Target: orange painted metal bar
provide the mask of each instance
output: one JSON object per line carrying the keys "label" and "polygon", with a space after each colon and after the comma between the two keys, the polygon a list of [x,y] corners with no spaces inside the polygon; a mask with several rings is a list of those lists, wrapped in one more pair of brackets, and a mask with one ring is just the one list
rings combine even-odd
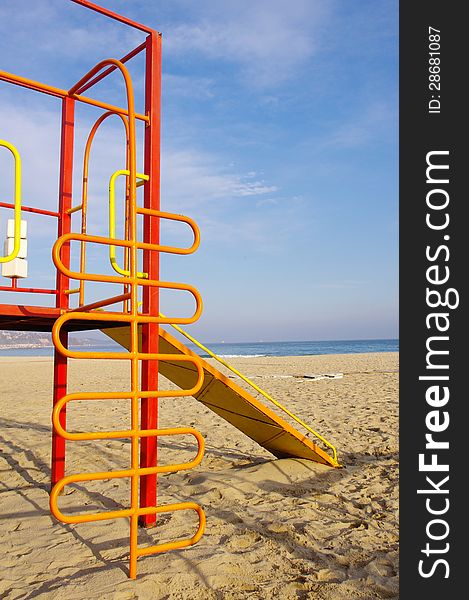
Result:
{"label": "orange painted metal bar", "polygon": [[[89,167],[89,160],[92,143],[98,129],[105,119],[113,115],[119,116],[125,127],[126,139],[126,164],[128,168],[129,129],[127,118],[120,114],[108,111],[99,117],[92,127],[87,139],[84,152],[82,183],[82,200],[81,207],[82,211],[81,230],[81,234],[86,234],[87,230],[88,193]],[[82,241],[80,247],[80,272],[85,272],[86,260],[86,242]],[[80,280],[79,305],[84,305],[84,281]],[[114,71],[117,67],[113,64]],[[128,291],[125,286],[123,291]]]}
{"label": "orange painted metal bar", "polygon": [[[128,71],[123,63],[116,59],[110,58],[99,62],[68,90],[67,95],[74,97],[83,85],[87,83],[97,74],[107,66],[114,66],[115,69],[119,69],[123,75],[126,87],[128,106],[128,110],[124,111],[124,113],[129,115],[129,119],[133,120],[137,117],[134,108],[134,102],[132,85]],[[111,108],[112,112],[117,112],[112,109]]]}
{"label": "orange painted metal bar", "polygon": [[[133,470],[129,469],[118,471],[111,471],[86,473],[68,476],[64,478],[57,484],[56,488],[51,495],[51,508],[54,504],[54,517],[56,512],[60,514],[60,519],[67,523],[75,523],[104,520],[127,517],[140,511],[138,506],[116,511],[107,511],[99,513],[84,515],[65,515],[58,510],[56,499],[65,486],[70,484],[79,482],[118,479],[125,478],[130,476],[157,473],[168,473],[191,469],[200,464],[204,453],[203,444],[199,449],[196,458],[189,462],[177,464],[172,464]],[[176,429],[165,429],[149,430],[152,436],[175,435],[190,432]],[[194,429],[191,433],[198,436],[203,439],[199,432]],[[131,433],[131,435],[138,435],[140,430]],[[84,436],[83,440],[89,439]]]}
{"label": "orange painted metal bar", "polygon": [[[138,327],[135,321],[138,311],[137,251],[134,245],[137,240],[137,227],[135,211],[136,203],[136,142],[135,119],[134,99],[131,79],[125,66],[115,61],[116,66],[120,69],[125,81],[127,97],[129,127],[128,132],[128,166],[130,174],[129,191],[129,206],[130,210],[129,223],[129,237],[132,244],[130,248],[130,271],[132,280],[129,285],[130,293],[130,314],[133,318],[130,324],[131,336],[131,356],[130,360],[131,374],[131,429],[136,431],[139,427],[139,399],[137,395],[139,388],[139,359],[136,355],[138,351]],[[132,473],[131,477],[130,504],[134,509],[138,503],[138,491],[140,478],[138,472],[139,437],[131,436],[131,465]],[[136,578],[137,563],[136,550],[138,544],[138,515],[130,515],[130,578]],[[99,69],[95,68],[79,82],[79,86],[95,75]]]}
{"label": "orange painted metal bar", "polygon": [[66,90],[45,84],[23,77],[0,70],[0,80],[13,84],[60,98],[65,98],[68,94]]}
{"label": "orange painted metal bar", "polygon": [[[145,556],[150,554],[154,554],[187,547],[196,544],[201,538],[205,530],[206,524],[206,518],[203,509],[195,503],[191,502],[182,503],[167,505],[163,505],[156,508],[155,514],[159,514],[167,512],[175,512],[175,511],[192,509],[199,515],[199,526],[195,535],[191,538],[185,540],[181,540],[155,545],[149,547],[136,549],[136,557]],[[152,510],[152,506],[147,508],[142,507],[138,511],[140,515],[151,514]]]}
{"label": "orange painted metal bar", "polygon": [[[195,322],[200,316],[202,309],[200,304],[191,317],[168,317],[145,315],[141,313],[134,315],[128,313],[110,312],[91,312],[69,311],[63,314],[59,317],[60,321],[57,326],[60,327],[66,322],[76,320],[101,321],[107,321],[112,323],[119,322],[132,324],[134,316],[136,325],[149,323],[160,324],[169,324],[173,323],[180,324],[190,324]],[[190,291],[194,291],[200,299],[200,293],[193,287]],[[168,289],[186,289],[185,287],[175,288],[171,285]]]}
{"label": "orange painted metal bar", "polygon": [[[133,397],[131,393],[113,392],[104,392],[100,394],[92,392],[84,393],[78,393],[70,394],[60,400],[60,404],[55,407],[52,414],[52,421],[54,426],[61,436],[70,441],[77,441],[105,439],[120,439],[129,437],[137,432],[133,430],[100,431],[94,432],[70,432],[63,427],[59,418],[61,408],[69,402],[78,401],[94,401],[114,399],[118,400],[123,399],[130,399]],[[198,460],[198,465],[202,457],[204,444],[202,435],[196,429],[189,427],[184,428],[153,430],[137,430],[140,437],[172,435],[179,435],[192,434],[198,440],[200,452],[197,456]],[[198,381],[196,393],[200,390],[203,381]],[[197,465],[191,463],[193,465],[183,468],[192,468]],[[191,394],[185,393],[178,396],[189,395]],[[165,397],[172,397],[170,394]],[[139,391],[139,398],[141,393],[144,393]]]}
{"label": "orange painted metal bar", "polygon": [[[83,240],[92,243],[96,243],[104,245],[114,245],[141,250],[148,250],[176,254],[190,254],[197,248],[200,237],[197,231],[197,225],[194,231],[196,238],[193,244],[188,248],[183,248],[140,242],[133,242],[129,240],[121,240],[113,238],[72,233],[56,241],[53,247],[53,259],[56,265],[61,263],[60,253],[62,246],[67,242],[71,240],[78,241]],[[185,222],[192,228],[191,220],[195,224],[192,220],[187,217],[170,213],[163,213],[151,215],[178,221]],[[120,277],[118,282],[115,276],[107,276],[103,275],[103,277],[110,277],[109,282],[120,283]],[[145,285],[141,277],[138,280],[140,285]],[[136,213],[139,213],[143,209],[136,209]]]}
{"label": "orange painted metal bar", "polygon": [[[92,87],[107,76],[116,70],[116,66],[111,66],[100,74],[96,76],[86,84],[81,87],[78,91],[81,93],[83,93]],[[124,64],[129,60],[137,55],[147,47],[144,41],[143,43],[128,53],[128,54],[118,60],[123,64]]]}
{"label": "orange painted metal bar", "polygon": [[[49,504],[52,514],[58,519],[66,523],[73,524],[129,517],[131,524],[130,559],[130,578],[136,578],[137,560],[140,557],[190,546],[198,542],[204,533],[206,522],[205,514],[202,507],[192,502],[177,503],[159,506],[138,507],[138,495],[132,493],[131,507],[126,509],[79,515],[66,515],[58,508],[58,499],[65,486],[73,483],[130,477],[139,480],[145,476],[161,473],[170,473],[193,468],[200,464],[204,453],[204,441],[202,435],[195,428],[182,428],[145,430],[135,429],[124,432],[133,441],[138,442],[143,437],[154,437],[172,435],[192,435],[196,438],[198,445],[197,453],[193,460],[184,463],[156,466],[145,468],[134,468],[118,471],[112,471],[71,475],[60,480],[51,491]],[[132,535],[132,524],[136,524],[140,516],[181,510],[193,510],[198,514],[199,522],[196,533],[190,538],[139,548],[136,535]],[[72,439],[97,439],[93,434],[83,433]],[[60,425],[57,413],[54,423]],[[133,402],[138,399],[131,398]],[[114,432],[101,432],[109,434]]]}
{"label": "orange painted metal bar", "polygon": [[[77,358],[77,354],[83,358],[95,358],[96,353],[83,351],[73,351],[69,350],[62,345],[59,338],[61,328],[68,321],[80,320],[104,322],[107,321],[114,324],[120,322],[132,326],[133,322],[137,325],[151,323],[177,323],[182,320],[191,322],[195,322],[199,316],[195,316],[190,319],[176,318],[126,314],[114,312],[92,312],[88,313],[76,311],[63,313],[56,321],[52,331],[53,341],[64,355],[73,358]],[[104,352],[99,355],[100,358],[113,359],[121,359],[130,356],[124,352]],[[150,358],[154,359],[158,358],[157,354],[138,352],[138,343],[136,346],[137,350],[131,350],[132,355],[138,355],[143,359]]]}
{"label": "orange painted metal bar", "polygon": [[[166,282],[140,278],[136,276],[118,276],[99,274],[80,273],[76,271],[72,271],[65,266],[61,258],[61,249],[68,241],[73,240],[78,241],[82,240],[107,245],[116,245],[130,248],[132,252],[136,252],[137,248],[147,248],[151,250],[157,250],[164,251],[165,246],[160,246],[154,247],[150,244],[135,242],[128,240],[120,240],[98,236],[92,236],[80,234],[67,234],[58,239],[54,244],[52,254],[54,263],[58,269],[72,279],[90,281],[133,285],[150,286],[157,288],[180,290],[189,292],[194,297],[196,304],[196,308],[192,317],[186,318],[145,317],[152,320],[139,322],[152,323],[168,323],[187,324],[195,322],[200,316],[202,312],[202,300],[200,294],[196,288],[188,284],[182,284],[175,282]],[[90,318],[87,314],[81,318]],[[136,315],[138,300],[136,301]],[[133,182],[135,188],[135,178]]]}
{"label": "orange painted metal bar", "polygon": [[[141,359],[147,360],[151,359],[182,362],[190,363],[195,366],[197,373],[197,379],[192,388],[175,390],[140,390],[137,394],[139,398],[147,398],[153,395],[160,397],[175,397],[192,396],[200,391],[203,384],[203,368],[201,362],[192,356],[182,355],[175,358],[173,354],[152,354],[140,352],[136,355]],[[134,395],[128,392],[117,393],[111,392],[81,392],[79,393],[69,394],[63,397],[56,403],[59,407],[59,410],[72,400],[98,400],[121,399],[132,398]],[[94,352],[94,358],[112,358],[120,360],[128,360],[134,356],[130,353],[124,351],[117,356],[115,352],[113,357],[109,357],[107,352],[98,353]],[[67,357],[78,359],[87,359],[92,357],[87,356],[89,353],[65,349]],[[57,427],[57,431],[61,431],[61,436],[66,429],[63,427]],[[80,439],[75,437],[68,437],[64,435],[65,439]],[[118,435],[112,435],[104,437],[123,437]],[[58,349],[62,350],[62,346],[59,340]],[[91,439],[99,439],[99,435],[98,438],[88,438]]]}
{"label": "orange painted metal bar", "polygon": [[[84,96],[59,88],[45,84],[23,77],[12,74],[4,71],[0,71],[0,80],[13,84],[60,98],[64,98],[69,96],[78,101],[95,106],[99,108],[123,115],[128,115],[128,111],[122,108]],[[149,122],[149,117],[138,113],[134,113],[135,118],[145,122]]]}
{"label": "orange painted metal bar", "polygon": [[137,207],[137,214],[146,215],[150,217],[160,218],[175,221],[186,223],[192,230],[194,237],[192,245],[184,248],[167,246],[159,246],[161,252],[165,252],[174,254],[187,255],[195,252],[198,248],[200,244],[200,231],[195,221],[189,217],[182,215],[150,209]]}
{"label": "orange painted metal bar", "polygon": [[[129,114],[125,109],[100,101],[82,95],[76,94],[70,94],[74,99],[87,104],[109,111],[126,116]],[[134,118],[144,122],[148,124],[148,116],[137,113],[134,113]]]}
{"label": "orange painted metal bar", "polygon": [[[66,515],[59,510],[57,501],[59,496],[66,484],[74,483],[83,479],[76,480],[73,475],[62,480],[59,484],[63,484],[59,489],[58,485],[54,488],[50,497],[50,508],[53,515],[58,519],[66,523],[74,523],[93,522],[125,517],[130,517],[131,521],[136,520],[140,515],[158,514],[183,510],[193,510],[198,514],[199,522],[196,533],[190,538],[160,544],[142,548],[139,548],[136,543],[131,545],[130,550],[130,566],[129,573],[131,578],[136,579],[137,563],[137,559],[140,557],[183,548],[196,544],[201,538],[205,530],[206,524],[206,518],[202,507],[193,502],[177,503],[159,506],[126,509],[118,511],[112,511],[102,514],[78,515],[74,517]],[[139,470],[137,476],[141,473]]]}

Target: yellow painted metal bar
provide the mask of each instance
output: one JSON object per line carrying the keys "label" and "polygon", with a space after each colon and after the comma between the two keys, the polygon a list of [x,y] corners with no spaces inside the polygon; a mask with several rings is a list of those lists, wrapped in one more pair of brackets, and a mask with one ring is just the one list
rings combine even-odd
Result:
{"label": "yellow painted metal bar", "polygon": [[5,263],[14,260],[18,255],[20,249],[21,237],[21,179],[22,175],[21,170],[21,159],[18,151],[14,145],[5,140],[0,140],[0,147],[4,147],[12,153],[15,165],[14,188],[14,244],[13,251],[8,256],[0,256],[0,263]]}
{"label": "yellow painted metal bar", "polygon": [[[128,177],[130,173],[129,169],[115,171],[112,175],[109,184],[109,238],[114,239],[116,238],[116,222],[115,199],[115,185],[116,179],[120,176],[124,176]],[[119,274],[128,276],[130,273],[128,269],[122,269],[118,264],[116,258],[116,246],[112,243],[109,247],[109,255],[112,268]],[[136,175],[138,179],[140,179],[142,183],[149,180],[149,177],[145,174],[137,173]],[[142,278],[148,278],[148,273],[137,272],[137,277]],[[139,185],[137,181],[136,186]]]}
{"label": "yellow painted metal bar", "polygon": [[66,211],[67,214],[74,214],[74,213],[79,211],[83,209],[83,204],[79,204],[81,205],[77,205],[71,208]]}
{"label": "yellow painted metal bar", "polygon": [[[194,344],[232,372],[238,376],[255,390],[281,410],[309,432],[324,443],[327,447],[331,449],[333,453],[333,459],[337,466],[339,466],[337,455],[337,451],[335,446],[308,425],[293,413],[273,398],[270,395],[235,368],[223,359],[214,353],[208,348],[202,344],[195,338],[186,332],[180,327],[174,323],[170,323],[171,326]],[[159,316],[164,316],[161,312]]]}
{"label": "yellow painted metal bar", "polygon": [[[200,232],[198,227],[194,220],[186,216],[145,208],[136,207],[136,213],[185,223],[191,228],[194,236],[191,246],[184,248],[160,245],[156,247],[159,251],[173,254],[184,255],[190,254],[196,251],[200,243]],[[112,174],[109,184],[109,238],[116,239],[116,218],[115,195],[115,185],[116,179],[120,176],[129,176],[129,170],[117,170]],[[129,272],[128,269],[122,269],[118,264],[116,258],[116,246],[112,244],[109,251],[111,264],[114,270],[120,274],[128,276]],[[137,173],[138,180],[135,187],[139,187],[149,180],[147,174]],[[138,273],[137,277],[144,278],[148,278],[147,273]]]}

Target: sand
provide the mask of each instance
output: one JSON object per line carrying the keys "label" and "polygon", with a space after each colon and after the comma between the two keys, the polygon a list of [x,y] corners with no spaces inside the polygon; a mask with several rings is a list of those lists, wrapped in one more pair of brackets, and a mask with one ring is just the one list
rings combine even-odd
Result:
{"label": "sand", "polygon": [[[298,459],[277,459],[192,398],[160,400],[160,426],[195,425],[206,438],[206,455],[197,469],[159,476],[160,503],[193,500],[205,507],[208,529],[198,544],[190,548],[138,560],[138,580],[128,580],[128,523],[126,519],[70,525],[57,522],[49,513],[48,496],[50,473],[50,409],[52,390],[52,361],[48,358],[0,358],[0,580],[0,598],[105,599],[299,599],[342,600],[398,597],[398,353],[235,359],[233,364],[338,447],[341,470]],[[130,444],[125,440],[69,443],[66,473],[124,468],[128,465]],[[70,487],[59,503],[65,512],[127,507],[129,483],[115,480]],[[127,371],[120,361],[71,361],[71,391],[128,389]],[[69,412],[70,428],[127,428],[129,410],[125,401],[111,401],[106,412],[100,402],[77,403]],[[189,513],[162,514],[156,528],[140,531],[141,546],[192,535],[197,521]],[[186,461],[195,453],[189,438],[161,439],[160,461]],[[342,373],[342,378],[313,380],[302,375]]]}

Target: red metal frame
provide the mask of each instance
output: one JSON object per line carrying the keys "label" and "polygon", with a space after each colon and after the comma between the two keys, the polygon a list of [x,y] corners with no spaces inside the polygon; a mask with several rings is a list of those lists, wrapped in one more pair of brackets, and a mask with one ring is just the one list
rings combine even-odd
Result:
{"label": "red metal frame", "polygon": [[[62,100],[62,121],[59,196],[59,208],[60,218],[58,222],[57,238],[71,232],[71,216],[68,212],[72,205],[73,173],[74,121],[75,100],[68,97]],[[57,434],[54,428],[52,434],[51,469],[51,488],[65,475],[65,464],[66,440]],[[54,381],[53,404],[55,405],[67,392],[68,364],[66,356],[54,349]],[[69,309],[69,295],[65,293],[69,288],[69,278],[57,271],[56,285],[58,293],[56,301],[56,307],[62,309]],[[70,266],[70,246],[68,242],[63,249],[63,259],[66,265]],[[62,427],[66,428],[66,411],[64,406],[60,414],[60,422]],[[68,348],[68,333],[64,331],[60,340],[64,346]]]}
{"label": "red metal frame", "polygon": [[[61,217],[59,212],[50,211],[42,209],[35,207],[30,207],[23,204],[21,206],[21,210],[25,212],[29,212],[46,216]],[[14,205],[10,203],[0,202],[0,206],[5,208],[14,209]]]}
{"label": "red metal frame", "polygon": [[[144,207],[150,209],[160,210],[160,132],[161,96],[161,35],[152,32],[146,39],[146,82],[145,111],[150,117],[150,124],[146,126],[145,137],[144,171],[150,177],[144,191]],[[142,429],[157,429],[157,398],[143,398],[141,407]],[[142,351],[146,353],[158,354],[158,323],[147,323],[142,326]],[[149,360],[142,363],[142,390],[158,390],[158,364],[156,360]],[[156,475],[141,478],[140,497],[140,505],[144,507],[156,505]],[[148,437],[141,440],[141,467],[155,466],[157,462],[157,441],[155,437]],[[143,291],[143,313],[159,315],[159,290],[155,287],[146,286]],[[153,244],[160,244],[159,220],[146,214],[144,218],[144,239]],[[153,252],[147,252],[144,256],[143,270],[148,274],[149,279],[159,280],[159,256]],[[156,514],[141,516],[141,523],[148,527],[156,521]]]}
{"label": "red metal frame", "polygon": [[[161,47],[161,35],[153,30],[86,0],[70,0],[73,2],[147,34],[145,41],[123,57],[120,62],[124,63],[144,50],[146,55],[145,80],[145,115],[135,114],[135,118],[145,122],[144,147],[144,171],[150,177],[144,192],[144,205],[146,209],[159,210],[160,180]],[[58,213],[29,206],[21,206],[24,211],[58,218],[57,238],[71,232],[72,185],[74,144],[74,111],[76,102],[84,102],[102,109],[125,115],[127,110],[81,95],[115,70],[116,66],[112,65],[95,72],[93,76],[83,78],[68,91],[1,71],[0,80],[62,99],[62,122]],[[56,308],[26,307],[19,305],[0,305],[0,327],[46,330],[51,326],[56,315],[69,308],[70,279],[64,274],[57,272],[56,289],[20,288],[13,279],[11,286],[0,286],[0,291],[51,294],[56,294]],[[57,404],[67,393],[68,362],[66,356],[55,349],[54,360],[54,387],[53,404]],[[65,476],[65,439],[52,431],[51,486]],[[141,377],[142,391],[158,391],[158,364],[156,360],[144,360],[142,365]],[[157,429],[157,397],[141,399],[141,429]],[[156,506],[156,473],[141,478],[140,497],[140,507]],[[142,437],[140,452],[140,467],[155,467],[157,460],[157,446],[156,437]],[[158,323],[145,323],[142,329],[142,349],[144,353],[158,354]],[[159,288],[154,286],[143,286],[143,313],[149,315],[159,315]],[[143,242],[150,244],[159,244],[159,219],[144,213]],[[144,250],[144,270],[151,280],[159,280],[159,252]],[[70,267],[70,248],[69,243],[62,248],[61,259],[66,268]],[[141,516],[141,524],[148,526],[155,522],[155,513]],[[64,348],[68,347],[68,331],[62,330],[60,340]],[[65,405],[60,412],[60,423],[65,430],[66,416]],[[0,208],[13,208],[12,203],[0,202]]]}

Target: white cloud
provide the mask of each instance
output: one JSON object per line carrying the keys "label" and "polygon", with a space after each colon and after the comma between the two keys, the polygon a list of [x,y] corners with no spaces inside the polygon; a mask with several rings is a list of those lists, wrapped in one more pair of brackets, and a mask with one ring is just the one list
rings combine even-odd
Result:
{"label": "white cloud", "polygon": [[[269,225],[265,212],[261,221],[258,217],[252,222],[245,209],[257,210],[259,204],[252,200],[268,196],[266,208],[277,205],[273,196],[278,192],[277,186],[267,183],[255,169],[244,173],[237,171],[234,165],[229,165],[219,156],[187,147],[183,149],[174,147],[162,154],[162,209],[195,217],[201,221],[205,239],[229,241],[240,237],[247,241],[267,240]],[[60,101],[54,111],[47,102],[35,108],[25,108],[5,102],[0,103],[0,125],[1,137],[13,143],[19,150],[23,160],[23,200],[24,204],[57,211],[60,144]],[[88,232],[103,235],[107,229],[107,186],[111,172],[123,167],[123,136],[120,122],[108,120],[96,137],[92,149],[90,163]],[[75,131],[76,138],[74,180],[74,204],[79,204],[81,195],[82,150],[90,125],[86,118],[83,122],[78,119]],[[11,159],[6,152],[0,155],[0,169],[2,173],[0,192],[3,198],[11,198],[13,177],[8,175],[12,169]],[[56,226],[55,219],[50,219],[37,235],[48,240],[53,240]],[[244,202],[235,216],[231,214],[236,202]]]}
{"label": "white cloud", "polygon": [[165,36],[165,44],[169,53],[178,54],[197,52],[209,59],[222,60],[240,65],[243,74],[250,84],[259,87],[267,87],[276,85],[289,78],[298,67],[313,56],[317,48],[319,26],[328,12],[328,2],[309,2],[305,0],[297,0],[290,2],[282,0],[258,0],[249,3],[223,2],[221,7],[213,3],[204,5],[204,17],[194,24],[182,24],[169,28]]}
{"label": "white cloud", "polygon": [[[385,135],[388,139],[390,134],[397,134],[397,124],[396,107],[390,103],[371,101],[361,107],[360,112],[355,112],[329,122],[320,135],[309,139],[306,143],[307,146],[314,147],[317,152],[330,149],[337,150],[364,147],[370,144],[383,143]],[[392,128],[394,124],[394,133]]]}
{"label": "white cloud", "polygon": [[254,196],[259,196],[277,191],[277,186],[268,185],[262,180],[252,180],[253,173],[239,174],[224,166],[217,157],[191,149],[180,150],[173,149],[164,152],[162,156],[162,195],[164,206],[168,207],[175,203],[191,209],[196,206],[205,205],[211,201],[222,199],[230,200],[234,198]]}

